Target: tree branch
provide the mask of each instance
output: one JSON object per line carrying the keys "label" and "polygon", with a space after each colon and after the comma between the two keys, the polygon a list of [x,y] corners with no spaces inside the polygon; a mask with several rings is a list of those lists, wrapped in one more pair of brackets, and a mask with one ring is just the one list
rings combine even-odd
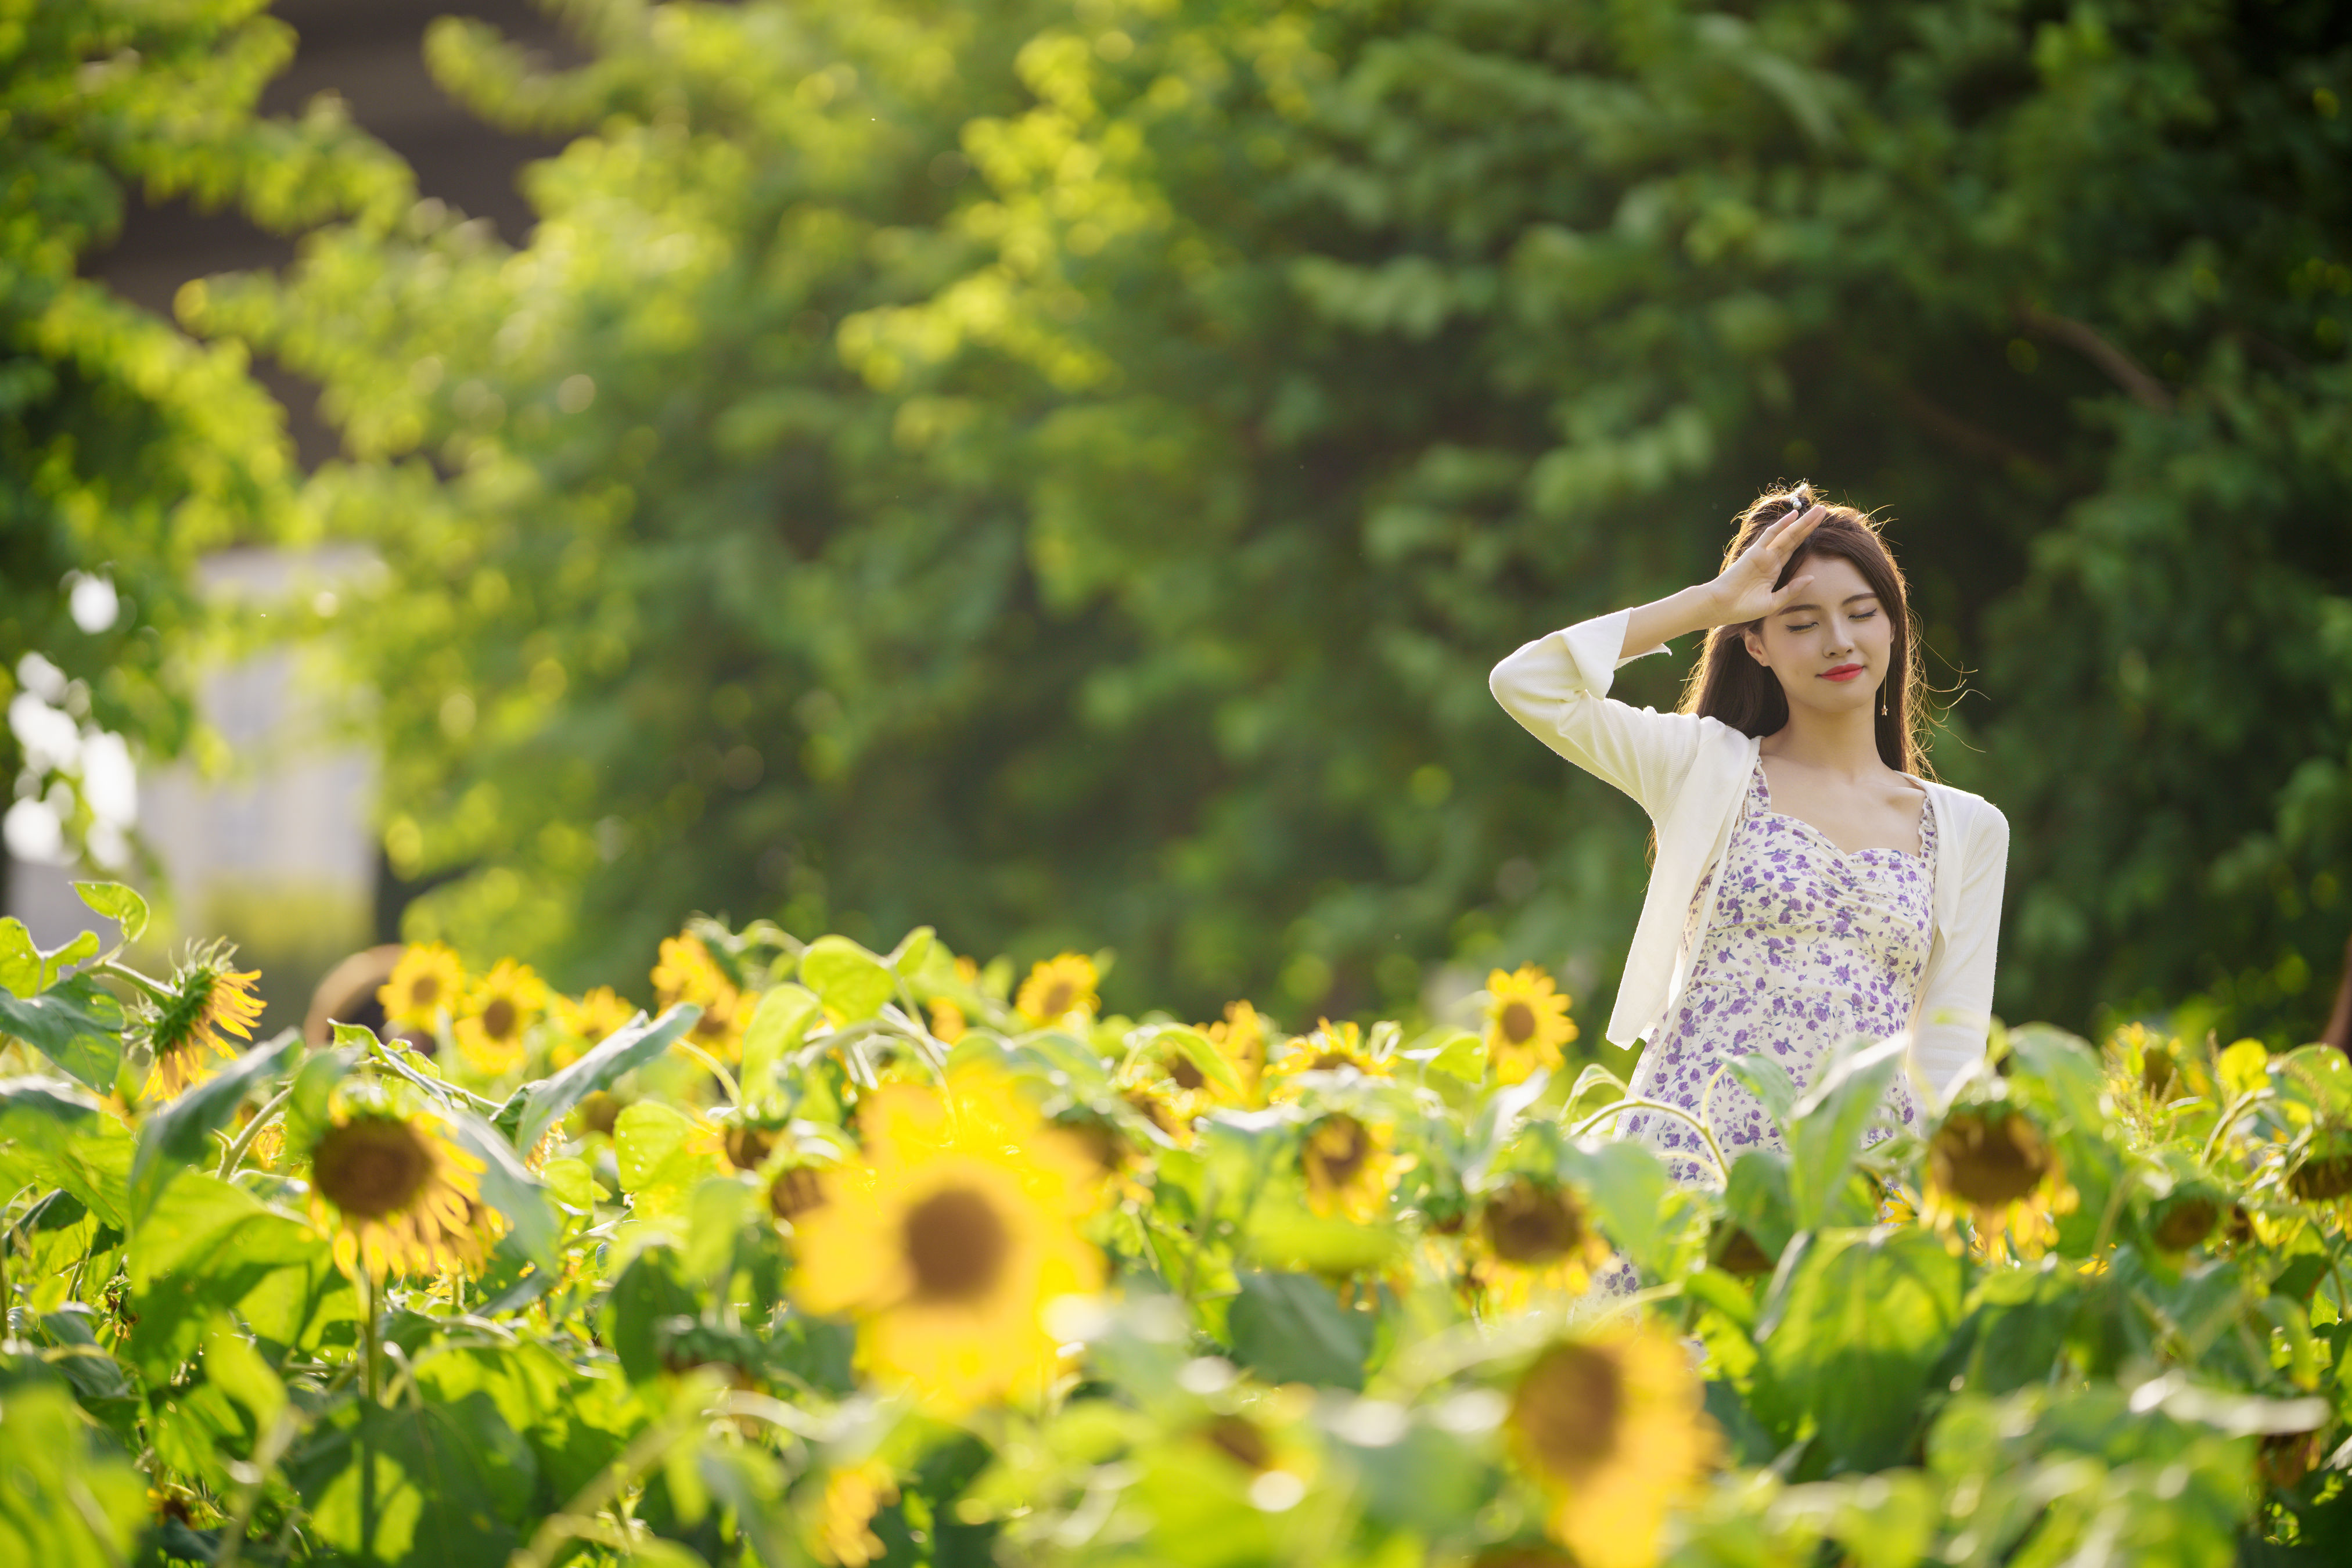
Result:
{"label": "tree branch", "polygon": [[2170,390],[2124,351],[2112,343],[2088,324],[2043,310],[2029,303],[2018,310],[2019,321],[2026,330],[2077,351],[2109,376],[2128,395],[2147,408],[2168,414],[2175,405]]}

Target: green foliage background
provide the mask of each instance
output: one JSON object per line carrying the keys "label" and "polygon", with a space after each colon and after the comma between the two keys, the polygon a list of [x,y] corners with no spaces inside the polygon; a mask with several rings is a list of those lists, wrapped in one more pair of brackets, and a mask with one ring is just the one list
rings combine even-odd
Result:
{"label": "green foliage background", "polygon": [[[1734,510],[1769,480],[1801,476],[1888,515],[1935,652],[1969,687],[1934,754],[1945,777],[1995,799],[2017,827],[2000,1007],[2072,1021],[2202,992],[2226,1031],[2314,1033],[2342,942],[2352,719],[2345,183],[2352,23],[2325,2],[1694,5],[1515,0],[706,5],[564,0],[590,63],[547,75],[475,24],[441,24],[427,49],[439,79],[486,119],[572,137],[528,182],[541,224],[520,250],[434,204],[320,230],[287,280],[215,280],[183,301],[192,328],[268,350],[319,381],[351,455],[309,482],[309,518],[379,550],[390,571],[341,628],[352,676],[381,695],[388,849],[403,876],[451,879],[412,909],[413,932],[536,958],[571,982],[615,975],[695,907],[887,940],[921,919],[963,947],[1116,946],[1112,992],[1202,1009],[1247,991],[1294,1015],[1403,1004],[1433,960],[1573,955],[1584,1009],[1603,1002],[1643,871],[1637,814],[1520,736],[1486,698],[1484,670],[1525,637],[1706,573]],[[1671,677],[1645,667],[1626,689],[1664,704]]]}
{"label": "green foliage background", "polygon": [[[174,755],[191,738],[184,645],[209,623],[190,582],[194,563],[207,549],[279,535],[297,484],[280,409],[247,374],[247,355],[234,342],[205,346],[77,273],[78,264],[118,232],[129,188],[236,210],[265,227],[288,232],[344,216],[399,214],[415,199],[408,171],[324,100],[296,123],[255,116],[260,90],[291,59],[296,38],[258,0],[194,0],[166,7],[79,1],[0,5],[0,700],[18,695],[20,660],[38,652],[72,685],[60,701],[83,729],[128,735],[151,756]],[[79,773],[45,765],[33,772],[15,726],[0,731],[0,767],[21,796],[56,790],[71,845],[91,826]],[[110,579],[120,598],[111,624],[89,633],[69,618],[67,578],[76,573]]]}

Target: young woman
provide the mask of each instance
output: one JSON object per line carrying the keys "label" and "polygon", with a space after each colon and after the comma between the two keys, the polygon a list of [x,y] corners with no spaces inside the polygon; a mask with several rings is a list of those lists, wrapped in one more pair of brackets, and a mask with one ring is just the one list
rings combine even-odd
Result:
{"label": "young woman", "polygon": [[[1778,1145],[1779,1132],[1760,1106],[1722,1067],[1751,1052],[1780,1061],[1801,1087],[1836,1047],[1910,1031],[1910,1082],[1889,1098],[1906,1122],[1984,1054],[2008,843],[2006,819],[1985,800],[1926,779],[1913,724],[1918,678],[1903,577],[1869,517],[1849,507],[1823,505],[1802,485],[1762,497],[1743,513],[1719,575],[1652,604],[1602,616],[1530,642],[1496,667],[1489,686],[1511,716],[1562,756],[1635,798],[1656,827],[1654,869],[1606,1036],[1621,1047],[1648,1041],[1631,1084],[1635,1096],[1675,1106],[1707,1123],[1728,1159],[1743,1147]],[[1709,634],[1678,712],[1635,710],[1607,698],[1615,668],[1701,629]],[[1667,1152],[1680,1180],[1720,1181],[1697,1133],[1673,1116],[1636,1111],[1620,1131]]]}

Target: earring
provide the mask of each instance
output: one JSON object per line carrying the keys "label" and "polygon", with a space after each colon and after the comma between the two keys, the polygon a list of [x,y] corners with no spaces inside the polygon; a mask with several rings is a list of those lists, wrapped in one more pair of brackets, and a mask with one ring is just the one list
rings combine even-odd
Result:
{"label": "earring", "polygon": [[1883,716],[1889,713],[1888,699],[1882,684],[1881,694],[1881,712]]}

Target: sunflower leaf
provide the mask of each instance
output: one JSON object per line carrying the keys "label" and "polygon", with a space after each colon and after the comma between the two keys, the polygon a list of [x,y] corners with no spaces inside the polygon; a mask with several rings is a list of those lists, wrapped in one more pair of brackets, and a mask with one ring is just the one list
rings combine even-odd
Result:
{"label": "sunflower leaf", "polygon": [[605,1088],[625,1074],[656,1058],[701,1018],[701,1009],[693,1004],[678,1004],[649,1022],[642,1013],[561,1071],[530,1086],[513,1133],[512,1147],[527,1151],[535,1146],[550,1127],[589,1094]]}
{"label": "sunflower leaf", "polygon": [[1343,1310],[1328,1285],[1307,1274],[1244,1272],[1239,1276],[1240,1294],[1231,1305],[1227,1321],[1235,1359],[1273,1384],[1295,1382],[1360,1390],[1364,1380],[1364,1363],[1370,1351],[1378,1321],[1376,1314]]}
{"label": "sunflower leaf", "polygon": [[1822,1068],[1810,1090],[1790,1109],[1790,1201],[1795,1229],[1811,1231],[1826,1224],[1859,1152],[1863,1132],[1902,1067],[1909,1037],[1902,1034],[1874,1043],[1861,1042],[1837,1054]]}
{"label": "sunflower leaf", "polygon": [[456,1142],[484,1166],[478,1178],[482,1201],[505,1216],[517,1245],[541,1268],[553,1268],[562,1226],[548,1200],[545,1187],[524,1163],[515,1146],[481,1116],[463,1109],[447,1113]]}
{"label": "sunflower leaf", "polygon": [[74,890],[93,912],[117,922],[124,943],[135,942],[146,929],[150,919],[148,905],[140,894],[129,887],[115,882],[79,881],[72,884]]}
{"label": "sunflower leaf", "polygon": [[799,977],[843,1023],[856,1023],[876,1016],[895,993],[898,978],[875,955],[845,937],[826,935],[811,943],[799,960]]}
{"label": "sunflower leaf", "polygon": [[127,1020],[121,1004],[86,973],[70,977],[37,995],[27,997],[9,993],[0,994],[0,1029],[40,1051],[71,1077],[102,1095],[111,1092],[123,1053],[121,1032]]}
{"label": "sunflower leaf", "polygon": [[43,969],[40,953],[23,921],[14,917],[0,919],[0,985],[19,998],[36,996],[42,989]]}
{"label": "sunflower leaf", "polygon": [[270,1040],[252,1047],[145,1118],[141,1126],[131,1171],[131,1194],[134,1219],[143,1216],[165,1184],[183,1168],[204,1160],[209,1152],[211,1134],[226,1124],[257,1086],[274,1079],[300,1050],[299,1032],[289,1027]]}
{"label": "sunflower leaf", "polygon": [[1163,1026],[1149,1036],[1150,1040],[1168,1042],[1203,1076],[1236,1100],[1245,1098],[1245,1092],[1241,1080],[1225,1057],[1210,1040],[1197,1031],[1181,1026]]}
{"label": "sunflower leaf", "polygon": [[799,1046],[810,1024],[820,1015],[821,1005],[816,995],[803,985],[789,983],[774,985],[762,994],[744,1033],[739,1081],[747,1104],[773,1094],[776,1065],[784,1056]]}

